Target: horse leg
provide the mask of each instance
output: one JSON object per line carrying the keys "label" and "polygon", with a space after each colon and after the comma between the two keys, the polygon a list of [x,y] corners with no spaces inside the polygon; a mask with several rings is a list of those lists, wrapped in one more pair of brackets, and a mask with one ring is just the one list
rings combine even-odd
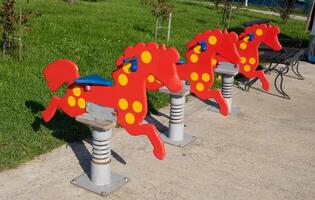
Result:
{"label": "horse leg", "polygon": [[262,88],[266,91],[269,91],[270,87],[269,81],[266,76],[263,70],[259,70],[261,71],[256,71],[256,75],[260,80],[262,84]]}
{"label": "horse leg", "polygon": [[199,97],[204,100],[212,98],[214,98],[216,102],[217,102],[219,106],[220,112],[222,115],[227,116],[229,112],[229,109],[227,104],[219,89],[216,89],[212,90],[207,90],[203,91],[200,95],[198,93],[198,97]]}
{"label": "horse leg", "polygon": [[135,136],[142,135],[146,135],[151,143],[154,149],[153,152],[156,158],[163,160],[165,156],[165,151],[164,144],[161,139],[157,132],[156,127],[150,124],[135,124],[133,125],[124,126],[124,127],[131,135]]}
{"label": "horse leg", "polygon": [[48,106],[42,113],[42,117],[46,123],[47,122],[50,121],[52,117],[53,117],[56,112],[56,111],[60,104],[61,100],[62,99],[56,96],[53,96]]}

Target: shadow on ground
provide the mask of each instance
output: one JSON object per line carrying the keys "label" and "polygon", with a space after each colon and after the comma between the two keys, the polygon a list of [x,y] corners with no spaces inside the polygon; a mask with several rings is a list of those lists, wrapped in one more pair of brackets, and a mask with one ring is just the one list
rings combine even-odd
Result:
{"label": "shadow on ground", "polygon": [[[69,145],[77,158],[82,168],[85,173],[89,174],[90,170],[90,165],[91,155],[83,142],[85,141],[91,144],[91,140],[90,138],[91,132],[88,126],[82,124],[77,122],[74,118],[69,117],[61,111],[57,111],[54,117],[48,123],[44,122],[40,116],[40,114],[45,108],[43,105],[35,101],[30,100],[25,102],[25,106],[32,112],[34,116],[34,120],[31,126],[34,131],[38,132],[41,128],[43,126],[52,131],[52,135],[57,138],[66,142],[67,142],[68,147]],[[126,165],[126,161],[114,151],[112,149],[112,156],[119,162]]]}

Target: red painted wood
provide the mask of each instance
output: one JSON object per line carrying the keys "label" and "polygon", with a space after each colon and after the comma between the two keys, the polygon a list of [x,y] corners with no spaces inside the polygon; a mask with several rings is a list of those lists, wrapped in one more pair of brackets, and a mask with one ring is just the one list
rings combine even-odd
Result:
{"label": "red painted wood", "polygon": [[[240,34],[238,43],[237,45],[238,51],[241,57],[241,62],[239,66],[239,72],[249,79],[255,78],[259,78],[262,84],[262,86],[265,91],[269,91],[270,87],[269,81],[266,77],[265,73],[261,70],[257,71],[256,70],[259,64],[259,56],[258,49],[261,43],[263,43],[275,51],[281,51],[282,47],[278,39],[278,35],[280,31],[279,27],[266,24],[261,24],[259,25],[254,25],[246,28],[243,33]],[[249,35],[251,32],[254,36],[254,40],[250,42]],[[218,58],[219,61],[224,60],[224,58]]]}
{"label": "red painted wood", "polygon": [[[146,135],[149,139],[154,148],[153,153],[159,159],[164,159],[165,155],[165,149],[163,144],[154,125],[142,123],[147,113],[146,79],[151,75],[157,78],[173,92],[178,92],[182,90],[182,85],[177,75],[176,68],[176,64],[179,59],[179,54],[175,48],[167,48],[163,45],[159,46],[152,42],[147,44],[141,43],[126,48],[124,55],[118,58],[116,62],[118,67],[112,74],[115,84],[112,86],[107,86],[93,85],[87,86],[75,84],[74,80],[79,77],[77,66],[72,62],[64,59],[58,60],[48,65],[44,70],[44,74],[50,88],[53,91],[59,88],[63,83],[67,82],[70,84],[67,89],[65,96],[61,98],[54,96],[46,109],[42,114],[43,119],[47,122],[53,117],[58,107],[72,117],[85,113],[85,102],[91,102],[103,106],[114,108],[117,112],[117,123],[123,126],[129,134],[136,136],[141,135]],[[138,58],[138,69],[135,73],[130,71],[130,63],[123,63],[123,59],[132,57]]]}
{"label": "red painted wood", "polygon": [[[187,50],[186,55],[187,64],[183,64],[177,65],[178,74],[181,80],[189,81],[191,86],[190,92],[194,94],[199,98],[203,100],[214,98],[216,102],[218,102],[220,108],[220,112],[224,115],[228,115],[228,107],[219,89],[212,89],[214,82],[215,77],[214,74],[214,70],[217,64],[216,55],[218,54],[227,60],[232,63],[239,64],[240,60],[240,57],[237,51],[236,45],[238,41],[238,37],[236,33],[233,32],[229,33],[227,31],[215,30],[208,30],[200,34],[197,34],[194,39],[188,42],[186,46]],[[154,80],[151,84],[149,80],[148,89],[155,90],[163,86],[163,85]],[[202,52],[201,49],[201,45],[197,44],[202,41],[206,42],[206,51]]]}

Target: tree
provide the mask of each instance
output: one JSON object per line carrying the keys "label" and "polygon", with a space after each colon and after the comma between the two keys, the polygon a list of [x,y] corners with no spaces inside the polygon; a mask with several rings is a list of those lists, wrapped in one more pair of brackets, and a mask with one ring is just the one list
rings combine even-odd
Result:
{"label": "tree", "polygon": [[14,5],[15,1],[13,0],[4,0],[2,4],[1,13],[1,23],[3,27],[2,40],[2,46],[3,52],[4,54],[8,54],[9,49],[13,47],[13,41],[15,29],[14,24],[16,21],[16,17],[14,9]]}
{"label": "tree", "polygon": [[281,19],[283,23],[287,23],[294,8],[294,7],[296,0],[275,0],[275,2],[273,2],[277,5],[273,5],[273,6],[269,8],[274,11],[279,12]]}
{"label": "tree", "polygon": [[[171,21],[171,14],[173,10],[173,5],[170,0],[140,0],[140,3],[143,5],[150,6],[152,15],[154,16],[156,20],[155,36],[157,39],[158,35],[158,30],[162,28],[167,28],[167,42],[168,42],[170,37]],[[168,21],[168,26],[164,25],[166,21]],[[161,21],[160,19],[162,19],[162,23]]]}
{"label": "tree", "polygon": [[[241,6],[242,5],[238,3],[234,3],[234,1],[232,0],[214,0],[215,7],[222,15],[221,22],[221,26],[222,24],[223,28],[229,28],[230,23],[232,19],[232,13],[239,9]],[[213,0],[209,0],[212,1],[213,1]]]}
{"label": "tree", "polygon": [[140,0],[140,3],[143,5],[147,5],[151,7],[151,11],[153,16],[156,18],[161,17],[165,19],[166,19],[173,10],[173,6],[170,0]]}

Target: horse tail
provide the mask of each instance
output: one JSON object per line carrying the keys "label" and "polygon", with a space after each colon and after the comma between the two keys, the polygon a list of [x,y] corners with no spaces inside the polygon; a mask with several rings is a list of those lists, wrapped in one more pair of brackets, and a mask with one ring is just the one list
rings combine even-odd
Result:
{"label": "horse tail", "polygon": [[65,83],[71,84],[73,83],[75,79],[79,78],[78,68],[76,64],[73,62],[69,60],[63,59],[59,59],[47,65],[44,70],[44,75],[47,81],[49,87],[52,92],[55,91],[61,86]]}

